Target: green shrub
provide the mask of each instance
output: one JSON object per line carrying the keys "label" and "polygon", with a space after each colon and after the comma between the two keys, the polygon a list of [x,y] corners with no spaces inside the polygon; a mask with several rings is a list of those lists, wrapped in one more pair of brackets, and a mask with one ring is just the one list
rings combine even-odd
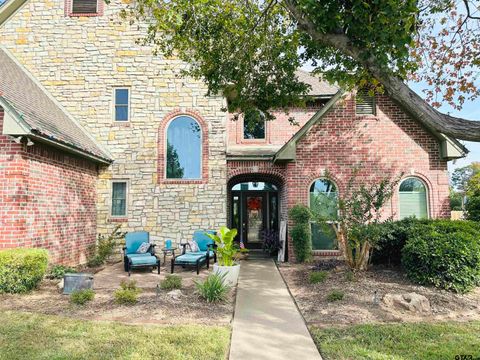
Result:
{"label": "green shrub", "polygon": [[66,273],[75,273],[77,272],[74,268],[68,267],[61,265],[54,265],[50,270],[47,276],[50,279],[62,279]]}
{"label": "green shrub", "polygon": [[417,235],[434,231],[444,234],[449,234],[459,232],[470,234],[476,236],[480,236],[480,223],[472,221],[456,221],[439,219],[437,220],[407,218],[400,221],[389,221],[379,225],[381,234],[382,234],[372,254],[372,263],[376,264],[397,265],[401,265],[402,250],[408,239]]}
{"label": "green shrub", "polygon": [[343,300],[344,296],[344,292],[340,290],[333,290],[326,296],[327,301],[332,302]]}
{"label": "green shrub", "polygon": [[0,251],[0,292],[11,293],[21,293],[29,291],[35,288],[43,278],[47,269],[48,257],[47,251],[42,249],[37,249],[18,248]]}
{"label": "green shrub", "polygon": [[75,304],[79,305],[83,305],[89,301],[93,300],[95,296],[95,292],[91,289],[84,289],[82,290],[76,290],[71,293],[70,297],[70,301]]}
{"label": "green shrub", "polygon": [[429,220],[419,220],[415,218],[407,218],[399,221],[388,221],[377,225],[381,234],[379,239],[373,250],[372,255],[371,262],[375,264],[396,265],[401,265],[401,252],[410,234],[418,227],[429,222]]}
{"label": "green shrub", "polygon": [[210,303],[216,302],[225,301],[230,288],[224,281],[225,275],[221,276],[217,274],[210,274],[205,280],[204,282],[198,282],[194,281],[198,292],[200,296],[205,300]]}
{"label": "green shrub", "polygon": [[292,229],[290,233],[292,238],[293,245],[296,259],[299,262],[305,262],[311,260],[311,254],[312,250],[311,245],[311,239],[312,235],[311,232],[310,221],[312,216],[309,208],[301,204],[297,204],[289,210],[289,215],[292,220],[294,224]]}
{"label": "green shrub", "polygon": [[467,200],[465,204],[466,218],[469,220],[480,221],[480,172],[470,177],[467,183],[466,190]]}
{"label": "green shrub", "polygon": [[125,237],[126,232],[120,232],[121,223],[115,227],[111,233],[107,235],[101,234],[98,235],[96,243],[90,246],[90,255],[86,262],[89,267],[97,267],[103,265],[108,258],[113,254],[115,249],[122,241]]}
{"label": "green shrub", "polygon": [[432,226],[428,226],[424,228],[408,240],[402,252],[402,264],[411,280],[424,285],[432,284],[436,287],[462,293],[467,292],[476,286],[480,284],[480,239],[479,234],[475,232],[473,224],[456,224],[452,226],[462,230],[453,231],[444,221]]}
{"label": "green shrub", "polygon": [[328,272],[326,271],[313,271],[315,272],[311,272],[309,276],[309,280],[310,284],[312,284],[323,283],[326,279],[328,275]]}
{"label": "green shrub", "polygon": [[127,282],[126,281],[122,281],[119,289],[115,290],[114,295],[116,304],[127,305],[132,305],[138,302],[138,296],[142,291],[136,286],[136,282],[132,280]]}
{"label": "green shrub", "polygon": [[181,289],[182,285],[182,279],[179,275],[168,274],[165,279],[160,282],[160,285],[161,289],[166,290]]}
{"label": "green shrub", "polygon": [[345,280],[349,282],[351,282],[355,281],[355,273],[352,271],[347,271],[345,274]]}

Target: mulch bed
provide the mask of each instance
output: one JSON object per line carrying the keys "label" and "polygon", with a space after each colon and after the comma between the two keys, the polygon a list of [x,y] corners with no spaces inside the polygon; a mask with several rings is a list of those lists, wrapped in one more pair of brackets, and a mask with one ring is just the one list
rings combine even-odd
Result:
{"label": "mulch bed", "polygon": [[[70,303],[69,296],[62,294],[58,287],[59,280],[50,280],[44,279],[38,289],[27,294],[0,294],[0,310],[14,310],[32,312],[50,315],[58,315],[82,319],[115,321],[134,324],[143,324],[147,323],[176,325],[185,324],[223,325],[230,324],[233,316],[236,289],[231,290],[228,300],[223,303],[209,304],[198,296],[192,283],[188,282],[182,287],[180,296],[173,296],[163,289],[158,291],[154,288],[143,289],[138,299],[138,303],[132,306],[120,305],[114,303],[113,289],[102,289],[96,290],[94,300],[82,306]],[[81,269],[95,274],[100,269]]]}
{"label": "mulch bed", "polygon": [[[414,284],[408,280],[403,272],[399,269],[394,269],[375,267],[366,272],[356,275],[353,280],[349,275],[350,271],[343,265],[338,265],[328,271],[328,276],[324,283],[309,284],[309,275],[313,270],[323,267],[318,264],[281,264],[279,268],[307,323],[320,326],[327,325],[347,325],[354,324],[400,322],[431,321],[454,320],[459,321],[480,320],[480,287],[468,294],[463,295]],[[413,313],[407,310],[401,311],[397,308],[387,307],[382,301],[383,296],[387,293],[403,294],[413,292],[427,297],[431,305],[431,313]],[[344,299],[333,302],[327,301],[327,295],[334,290],[341,290],[344,294]],[[377,291],[376,301],[373,300]]]}

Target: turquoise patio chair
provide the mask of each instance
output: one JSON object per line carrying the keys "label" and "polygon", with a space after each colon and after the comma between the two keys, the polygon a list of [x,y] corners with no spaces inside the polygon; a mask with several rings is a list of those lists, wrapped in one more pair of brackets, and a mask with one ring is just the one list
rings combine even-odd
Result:
{"label": "turquoise patio chair", "polygon": [[[160,261],[155,255],[155,244],[150,243],[149,237],[149,233],[145,231],[138,231],[136,232],[131,232],[126,234],[125,239],[126,244],[123,248],[124,254],[124,268],[130,275],[132,268],[153,267],[157,267],[158,274],[160,274]],[[142,243],[148,243],[150,246],[146,253],[137,253],[138,249]]]}
{"label": "turquoise patio chair", "polygon": [[171,273],[175,272],[174,271],[174,267],[177,266],[187,267],[188,266],[195,266],[197,274],[198,276],[200,268],[204,263],[209,268],[211,257],[216,263],[216,258],[215,245],[214,241],[208,237],[205,233],[216,234],[216,232],[212,230],[198,230],[194,232],[193,239],[197,244],[199,248],[199,251],[191,252],[186,252],[186,248],[191,246],[187,243],[180,244],[183,248],[182,250],[182,254],[174,257],[171,261]]}

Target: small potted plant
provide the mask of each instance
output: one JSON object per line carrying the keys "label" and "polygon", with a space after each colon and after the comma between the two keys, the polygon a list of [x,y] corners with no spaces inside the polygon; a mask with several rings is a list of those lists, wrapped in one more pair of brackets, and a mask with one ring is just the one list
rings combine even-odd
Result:
{"label": "small potted plant", "polygon": [[240,269],[240,265],[235,261],[236,257],[240,250],[234,239],[237,234],[237,229],[230,229],[224,226],[220,228],[219,232],[220,236],[211,234],[205,234],[208,236],[216,243],[217,247],[218,262],[213,265],[213,272],[219,274],[220,276],[224,276],[225,282],[234,287],[237,283]]}

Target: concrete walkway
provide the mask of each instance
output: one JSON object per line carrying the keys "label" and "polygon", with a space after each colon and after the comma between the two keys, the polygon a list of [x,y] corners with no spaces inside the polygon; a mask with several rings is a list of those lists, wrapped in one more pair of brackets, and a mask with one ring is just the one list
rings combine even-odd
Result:
{"label": "concrete walkway", "polygon": [[272,259],[256,259],[242,262],[237,294],[235,313],[233,323],[233,330],[230,354],[230,360],[263,360],[270,359],[280,360],[284,359],[293,360],[299,359],[312,360],[321,360],[321,357],[296,306],[287,289],[285,284]]}

